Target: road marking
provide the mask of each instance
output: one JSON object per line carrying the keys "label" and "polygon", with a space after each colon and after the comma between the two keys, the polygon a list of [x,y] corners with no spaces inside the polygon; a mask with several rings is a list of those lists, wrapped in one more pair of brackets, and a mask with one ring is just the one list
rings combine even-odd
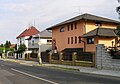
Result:
{"label": "road marking", "polygon": [[20,71],[16,69],[11,68],[11,70],[18,72],[31,77],[44,81],[52,84],[60,84],[46,79],[35,76],[24,72]]}

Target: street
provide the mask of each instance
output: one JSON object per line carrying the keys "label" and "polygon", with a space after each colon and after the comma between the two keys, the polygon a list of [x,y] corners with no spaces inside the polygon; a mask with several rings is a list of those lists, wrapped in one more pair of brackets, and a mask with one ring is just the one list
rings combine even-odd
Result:
{"label": "street", "polygon": [[48,67],[34,66],[28,66],[17,63],[5,61],[1,61],[0,59],[0,84],[120,84],[120,78],[116,77],[109,76],[95,75],[92,74],[82,73],[75,71],[67,71],[67,70],[65,71],[57,69],[47,68]]}

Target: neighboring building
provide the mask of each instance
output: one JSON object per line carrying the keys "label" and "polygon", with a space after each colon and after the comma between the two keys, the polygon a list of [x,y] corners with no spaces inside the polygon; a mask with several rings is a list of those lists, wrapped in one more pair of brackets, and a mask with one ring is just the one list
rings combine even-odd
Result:
{"label": "neighboring building", "polygon": [[21,34],[16,37],[17,39],[17,46],[18,48],[20,44],[25,44],[28,50],[28,40],[25,40],[32,36],[38,34],[39,32],[35,27],[31,26],[31,27],[22,32]]}
{"label": "neighboring building", "polygon": [[105,44],[106,47],[113,46],[115,46],[115,41],[116,35],[114,31],[114,28],[115,30],[117,26],[120,22],[113,20],[97,16],[89,14],[83,14],[63,22],[53,26],[49,28],[46,29],[48,30],[52,30],[52,35],[53,49],[55,49],[55,48],[59,51],[61,51],[67,48],[82,48],[87,52],[95,52],[96,48],[95,45],[98,44]]}
{"label": "neighboring building", "polygon": [[11,44],[10,48],[15,48],[16,44]]}
{"label": "neighboring building", "polygon": [[[27,48],[28,51],[28,40],[27,39],[34,35],[38,34],[40,32],[34,27],[32,26],[30,27],[24,31],[19,35],[16,37],[17,41],[17,48],[19,48],[20,44],[25,44],[25,45]],[[21,58],[25,58],[23,56],[19,56]]]}
{"label": "neighboring building", "polygon": [[[29,53],[28,51],[29,55],[28,54],[27,58],[25,57],[26,60],[38,60],[38,53],[40,48],[40,52],[46,52],[46,50],[50,50],[52,47],[52,33],[47,31],[48,30],[43,30],[45,31],[42,31],[39,33],[35,35],[30,36],[28,39],[25,40],[28,40],[28,49]],[[38,45],[41,44],[40,46]],[[27,53],[26,51],[25,53]]]}
{"label": "neighboring building", "polygon": [[50,48],[52,45],[52,32],[48,32],[47,30],[44,30],[39,33],[30,37],[29,39],[28,37],[28,50],[32,50],[34,53],[38,53],[39,47],[38,43],[41,43],[41,47],[39,48],[41,48],[41,52],[43,52]]}

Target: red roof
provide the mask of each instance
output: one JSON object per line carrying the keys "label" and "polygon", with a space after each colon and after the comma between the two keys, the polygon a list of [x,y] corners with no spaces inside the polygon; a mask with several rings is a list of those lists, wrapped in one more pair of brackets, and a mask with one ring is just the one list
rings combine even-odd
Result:
{"label": "red roof", "polygon": [[19,38],[27,36],[31,36],[39,33],[39,31],[34,27],[32,26],[28,29],[27,29],[24,31],[18,36],[15,38]]}

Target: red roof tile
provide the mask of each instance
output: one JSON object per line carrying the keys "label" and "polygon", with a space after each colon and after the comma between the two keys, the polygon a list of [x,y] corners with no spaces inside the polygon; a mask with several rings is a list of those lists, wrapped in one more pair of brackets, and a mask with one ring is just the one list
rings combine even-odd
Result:
{"label": "red roof tile", "polygon": [[40,32],[34,27],[32,26],[28,29],[27,29],[24,31],[18,36],[15,38],[21,38],[22,37],[35,35],[36,34]]}

